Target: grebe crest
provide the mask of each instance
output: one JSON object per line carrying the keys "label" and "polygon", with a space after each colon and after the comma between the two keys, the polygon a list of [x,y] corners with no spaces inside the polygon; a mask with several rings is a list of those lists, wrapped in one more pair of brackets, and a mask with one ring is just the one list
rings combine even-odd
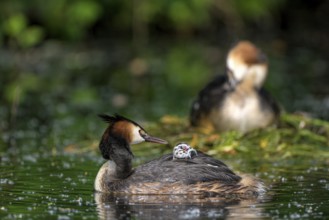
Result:
{"label": "grebe crest", "polygon": [[194,156],[197,156],[197,151],[187,144],[185,143],[181,143],[177,145],[176,145],[173,150],[173,159],[191,159],[193,155]]}
{"label": "grebe crest", "polygon": [[146,142],[150,142],[164,144],[168,144],[168,142],[159,138],[151,136],[146,132],[144,128],[135,122],[131,120],[120,115],[116,114],[113,116],[111,116],[103,114],[99,114],[99,117],[102,118],[105,122],[109,123],[109,126],[103,135],[102,140],[107,139],[110,137],[120,138],[121,139],[129,144],[137,144],[146,141]]}

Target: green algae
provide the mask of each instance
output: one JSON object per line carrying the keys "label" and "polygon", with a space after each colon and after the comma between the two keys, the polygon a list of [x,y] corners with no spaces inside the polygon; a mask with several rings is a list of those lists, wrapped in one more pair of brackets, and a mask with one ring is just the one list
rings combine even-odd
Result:
{"label": "green algae", "polygon": [[172,146],[180,142],[185,142],[189,144],[193,147],[206,153],[213,155],[219,155],[227,157],[233,156],[236,157],[247,157],[260,156],[272,160],[280,158],[303,157],[327,159],[329,155],[329,122],[318,119],[311,118],[303,115],[293,114],[282,114],[278,127],[269,127],[264,129],[260,129],[244,134],[234,131],[219,133],[214,132],[210,133],[205,133],[198,131],[198,129],[189,128],[187,119],[173,116],[164,116],[159,122],[153,123],[147,125],[148,132],[166,139]]}
{"label": "green algae", "polygon": [[[323,120],[312,118],[297,114],[283,114],[280,119],[279,126],[255,130],[246,134],[242,134],[236,131],[232,131],[221,133],[214,132],[206,133],[194,128],[190,128],[187,118],[165,115],[159,121],[142,123],[149,134],[168,140],[169,145],[158,145],[151,143],[145,143],[133,146],[133,150],[138,161],[139,157],[144,158],[153,158],[157,155],[161,155],[170,152],[177,143],[183,142],[187,143],[198,150],[216,157],[227,158],[243,158],[253,160],[260,158],[263,160],[275,161],[292,158],[306,158],[320,160],[327,160],[329,157],[329,122]],[[76,154],[92,152],[98,154],[98,140],[96,139],[70,145],[65,148],[65,151]]]}

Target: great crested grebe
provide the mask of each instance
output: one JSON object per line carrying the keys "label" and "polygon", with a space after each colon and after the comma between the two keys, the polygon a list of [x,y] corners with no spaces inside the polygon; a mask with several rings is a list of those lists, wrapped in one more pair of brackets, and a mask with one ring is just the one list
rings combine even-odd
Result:
{"label": "great crested grebe", "polygon": [[124,117],[117,115],[113,116],[103,115],[99,116],[110,124],[104,133],[100,142],[99,148],[104,159],[108,160],[100,169],[95,180],[94,187],[96,191],[106,193],[145,194],[184,194],[195,195],[199,194],[234,195],[238,195],[246,194],[254,196],[264,192],[265,188],[263,183],[255,178],[247,175],[240,176],[236,174],[231,170],[222,162],[207,155],[196,151],[185,144],[179,144],[174,149],[174,153],[167,154],[159,158],[146,163],[133,169],[132,164],[133,154],[130,147],[131,144],[136,144],[145,141],[163,144],[168,144],[164,140],[150,136],[146,132],[140,125]]}
{"label": "great crested grebe", "polygon": [[229,52],[226,63],[227,67],[226,75],[221,75],[216,77],[203,88],[199,93],[197,98],[192,105],[190,116],[190,122],[192,126],[213,129],[218,131],[237,130],[244,133],[254,129],[266,127],[276,122],[280,113],[279,107],[267,91],[262,87],[267,75],[268,66],[266,56],[254,45],[248,41],[241,41],[233,48]]}

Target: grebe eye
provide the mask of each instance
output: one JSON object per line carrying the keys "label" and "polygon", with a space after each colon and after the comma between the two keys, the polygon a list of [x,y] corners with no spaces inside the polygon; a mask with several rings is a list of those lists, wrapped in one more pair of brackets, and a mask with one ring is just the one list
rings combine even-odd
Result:
{"label": "grebe eye", "polygon": [[146,136],[146,132],[143,130],[139,130],[139,134],[143,137]]}

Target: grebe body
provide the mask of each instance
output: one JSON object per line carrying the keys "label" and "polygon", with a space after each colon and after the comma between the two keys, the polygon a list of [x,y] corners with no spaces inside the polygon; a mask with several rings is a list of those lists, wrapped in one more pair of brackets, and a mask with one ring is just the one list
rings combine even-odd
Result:
{"label": "grebe body", "polygon": [[248,41],[243,41],[239,43],[229,52],[227,60],[227,70],[226,75],[218,76],[205,86],[199,93],[197,98],[192,105],[190,116],[190,121],[192,126],[208,128],[220,131],[237,130],[244,133],[254,129],[266,127],[276,122],[280,113],[280,110],[277,104],[268,92],[263,88],[263,84],[266,78],[267,72],[267,64],[266,57],[261,51]]}
{"label": "grebe body", "polygon": [[[94,187],[96,191],[106,193],[143,194],[196,194],[237,195],[247,195],[256,196],[265,191],[265,187],[263,183],[254,177],[246,175],[237,175],[226,165],[222,162],[207,155],[196,151],[185,144],[180,144],[175,147],[174,153],[168,154],[132,169],[131,163],[133,156],[130,148],[130,144],[137,143],[142,140],[164,144],[167,142],[160,139],[149,136],[144,129],[134,122],[121,116],[112,116],[102,115],[101,117],[110,124],[108,128],[105,132],[100,143],[100,149],[104,158],[108,160],[100,169],[95,180]],[[140,140],[135,142],[132,140]]]}

